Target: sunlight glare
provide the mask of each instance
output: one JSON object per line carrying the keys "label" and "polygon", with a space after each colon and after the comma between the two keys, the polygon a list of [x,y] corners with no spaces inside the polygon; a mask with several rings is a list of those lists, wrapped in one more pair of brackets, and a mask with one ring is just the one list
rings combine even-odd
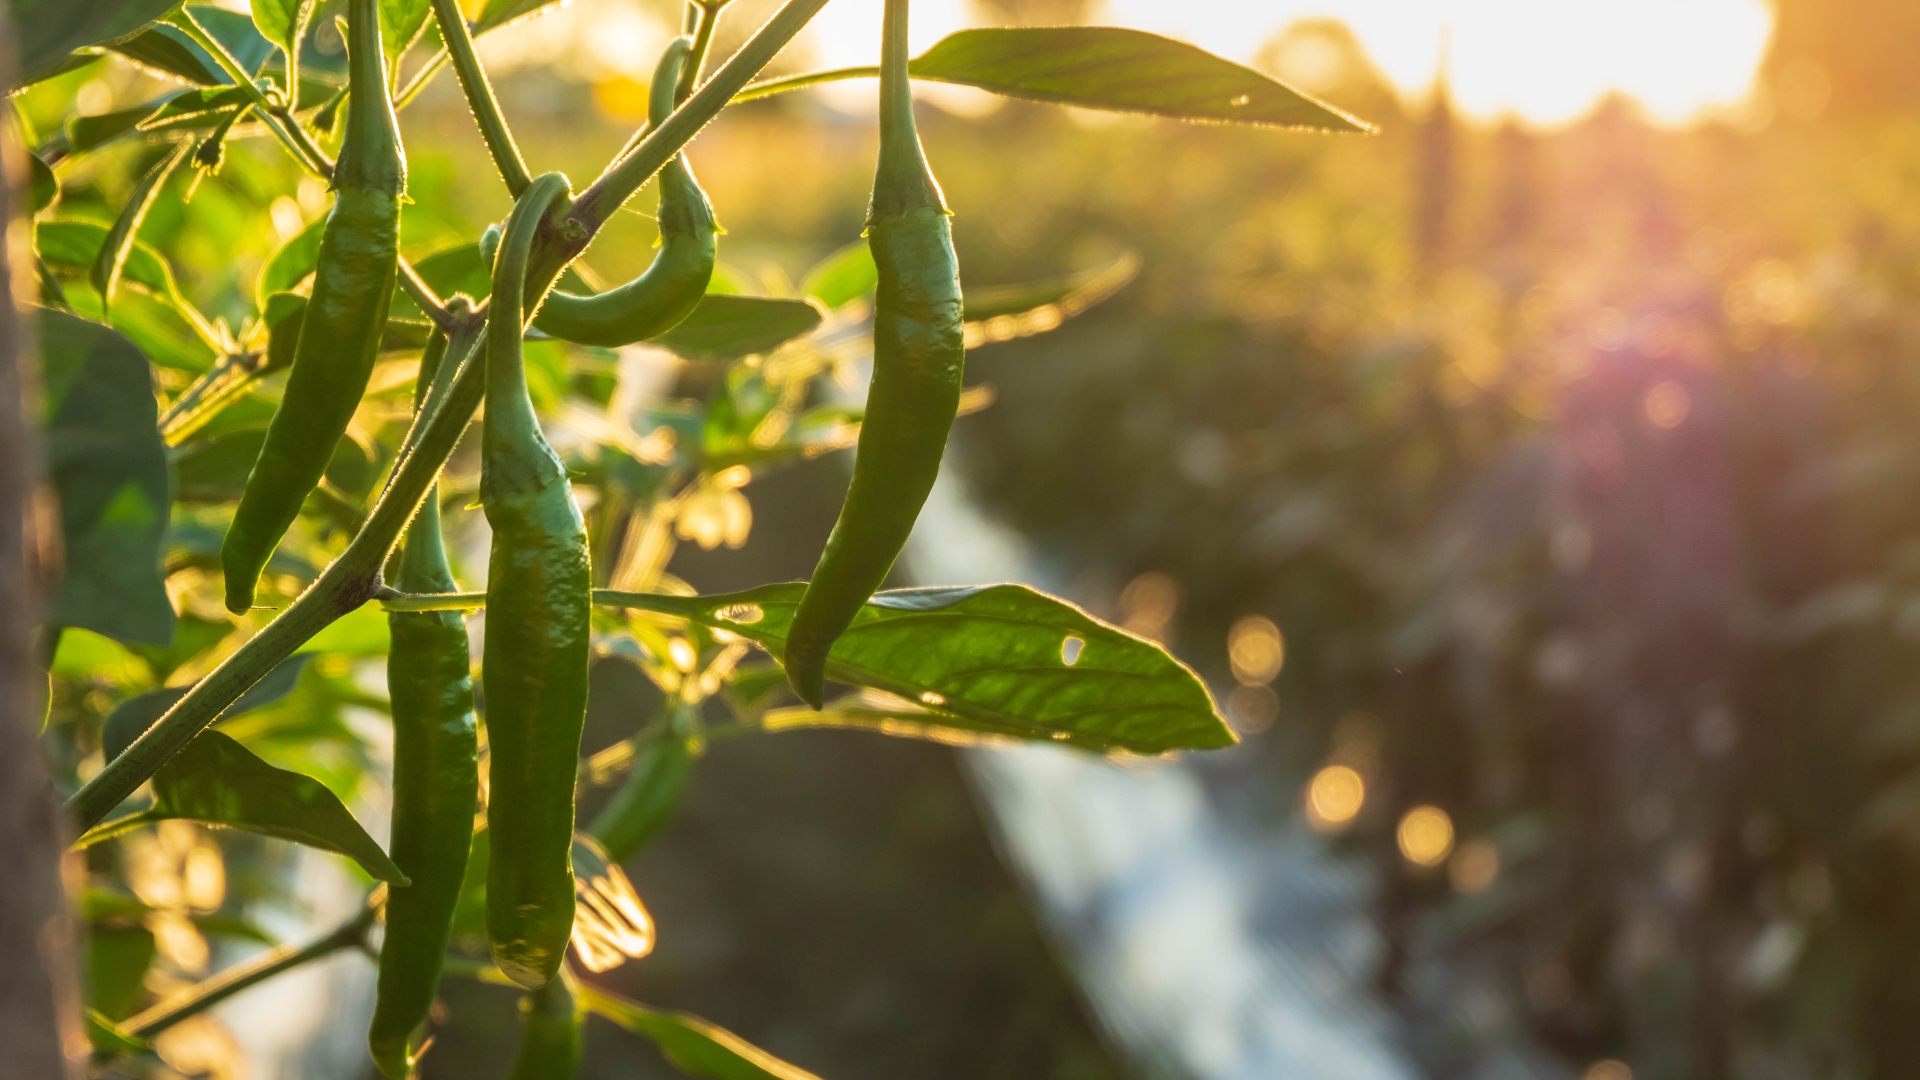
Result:
{"label": "sunlight glare", "polygon": [[[1772,31],[1772,13],[1765,0],[1361,0],[1134,0],[1107,0],[1095,6],[1092,21],[1168,34],[1245,64],[1276,34],[1303,18],[1332,17],[1348,23],[1372,61],[1405,97],[1418,100],[1430,89],[1441,61],[1442,43],[1450,31],[1450,74],[1456,105],[1468,117],[1485,120],[1511,114],[1539,126],[1569,122],[1588,112],[1610,92],[1621,91],[1638,100],[1657,121],[1674,125],[1746,100]],[[875,63],[878,53],[881,0],[841,0],[826,7],[810,30],[810,47],[822,67]],[[913,7],[912,49],[917,54],[950,32],[977,22],[969,0],[918,0]],[[834,87],[833,104],[850,109],[870,108],[871,91]]]}

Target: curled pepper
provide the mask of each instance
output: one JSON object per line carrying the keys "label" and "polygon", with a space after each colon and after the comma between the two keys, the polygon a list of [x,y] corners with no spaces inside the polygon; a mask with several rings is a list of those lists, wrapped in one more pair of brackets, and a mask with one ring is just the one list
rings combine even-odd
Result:
{"label": "curled pepper", "polygon": [[[621,286],[590,296],[578,296],[555,289],[535,316],[534,327],[556,339],[614,349],[663,334],[684,320],[704,295],[715,266],[718,226],[710,203],[681,153],[669,161],[659,173],[660,197],[657,214],[661,248],[644,274]],[[650,122],[657,127],[675,108],[675,89],[692,41],[683,36],[671,42],[659,62],[651,85]],[[483,256],[491,258],[497,235],[490,230],[482,241]]]}
{"label": "curled pepper", "polygon": [[[391,612],[388,681],[394,727],[394,799],[390,848],[395,863],[404,867],[412,885],[390,889],[386,906],[386,935],[380,958],[377,1002],[369,1032],[369,1046],[376,1064],[385,1077],[405,1078],[413,1065],[408,1043],[433,1003],[470,852],[477,799],[477,746],[468,636],[461,614],[446,612]],[[436,486],[430,489],[406,536],[397,579],[398,588],[408,592],[458,591],[445,557]],[[446,338],[436,331],[423,357],[415,398],[416,413],[446,352]]]}
{"label": "curled pepper", "polygon": [[574,824],[574,785],[587,697],[591,586],[587,534],[564,467],[543,436],[526,387],[522,346],[528,254],[547,209],[568,193],[565,178],[551,172],[533,180],[508,217],[494,268],[489,326],[481,499],[492,532],[483,669],[490,754],[489,827],[492,839],[487,898],[487,925],[493,959],[511,979],[532,989],[548,984],[563,960],[573,921],[574,887],[570,856]]}
{"label": "curled pepper", "polygon": [[241,614],[251,606],[259,574],[310,492],[317,486],[364,393],[376,359],[397,275],[400,202],[405,190],[405,162],[387,84],[377,0],[349,0],[349,74],[351,87],[346,136],[332,179],[337,198],[324,227],[311,296],[307,303],[283,400],[274,415],[221,549],[228,609]]}
{"label": "curled pepper", "polygon": [[783,662],[790,682],[800,697],[817,709],[823,704],[827,651],[890,572],[932,487],[958,405],[964,365],[962,297],[947,208],[921,147],[914,120],[907,68],[908,0],[886,0],[880,81],[881,121],[879,160],[867,226],[869,244],[877,269],[873,370],[851,483],[836,523],[793,620]]}

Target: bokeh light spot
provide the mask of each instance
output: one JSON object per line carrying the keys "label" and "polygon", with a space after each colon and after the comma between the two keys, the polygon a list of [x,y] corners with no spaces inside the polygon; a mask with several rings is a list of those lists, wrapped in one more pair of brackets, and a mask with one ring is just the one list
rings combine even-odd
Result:
{"label": "bokeh light spot", "polygon": [[1396,837],[1401,853],[1409,861],[1421,867],[1434,867],[1446,860],[1454,845],[1454,827],[1449,815],[1445,811],[1431,805],[1422,805],[1409,810],[1402,818],[1398,826]]}
{"label": "bokeh light spot", "polygon": [[1248,616],[1236,621],[1229,634],[1229,658],[1236,680],[1244,686],[1260,686],[1271,682],[1281,672],[1285,657],[1284,639],[1277,625],[1263,616]]}
{"label": "bokeh light spot", "polygon": [[1677,427],[1685,421],[1691,410],[1691,397],[1687,390],[1677,382],[1668,380],[1657,384],[1648,391],[1643,401],[1643,412],[1649,424],[1661,430],[1670,430]]}
{"label": "bokeh light spot", "polygon": [[1306,804],[1310,824],[1319,832],[1336,832],[1345,828],[1363,808],[1366,794],[1364,780],[1356,770],[1344,765],[1331,765],[1322,769],[1314,775],[1308,786]]}

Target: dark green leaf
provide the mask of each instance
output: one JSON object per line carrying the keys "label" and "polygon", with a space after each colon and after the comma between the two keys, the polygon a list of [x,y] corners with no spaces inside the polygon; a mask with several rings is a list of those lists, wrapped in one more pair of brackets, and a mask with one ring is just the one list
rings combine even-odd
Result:
{"label": "dark green leaf", "polygon": [[[127,39],[113,43],[111,48],[149,69],[203,86],[229,85],[233,82],[213,57],[179,29],[169,24],[159,24]],[[192,14],[205,30],[223,45],[244,70],[257,73],[274,51],[274,45],[257,30],[251,16],[208,5],[193,5]]]}
{"label": "dark green leaf", "polygon": [[48,621],[57,625],[82,627],[120,640],[167,644],[172,637],[174,614],[160,575],[160,543],[165,534],[170,507],[166,456],[157,428],[157,410],[147,360],[123,335],[61,311],[41,310],[38,325],[44,381],[43,420],[51,478],[60,503],[66,569]]}
{"label": "dark green leaf", "polygon": [[829,309],[837,309],[847,303],[872,293],[877,285],[878,273],[867,241],[860,240],[841,248],[810,269],[804,277],[801,287],[803,293],[818,300]]}
{"label": "dark green leaf", "polygon": [[[49,266],[70,272],[85,273],[97,262],[111,230],[94,222],[68,219],[37,222],[34,229],[36,250]],[[170,268],[163,256],[147,245],[136,241],[129,247],[122,265],[121,280],[133,283],[170,302],[178,295],[178,288]]]}
{"label": "dark green leaf", "polygon": [[307,298],[296,293],[280,292],[271,295],[263,307],[264,317],[269,328],[269,361],[262,374],[283,369],[291,365],[297,346],[299,331],[302,324]]}
{"label": "dark green leaf", "polygon": [[1128,28],[1068,26],[969,29],[944,38],[909,65],[913,77],[972,86],[1002,95],[1086,108],[1157,115],[1194,121],[1240,123],[1345,132],[1371,132],[1372,126],[1252,69],[1213,55],[1190,44]]}
{"label": "dark green leaf", "polygon": [[[188,692],[186,687],[171,687],[137,695],[119,704],[102,727],[102,753],[109,760],[117,756]],[[280,701],[293,692],[310,654],[298,654],[280,663],[220,715],[222,719],[235,717]]]}
{"label": "dark green leaf", "polygon": [[138,130],[147,132],[197,126],[212,126],[228,119],[236,110],[253,100],[243,87],[197,87],[173,95],[137,125]]}
{"label": "dark green leaf", "polygon": [[38,82],[57,77],[97,62],[106,52],[97,48],[87,48],[68,55],[64,61],[53,67],[37,70],[27,82]]}
{"label": "dark green leaf", "polygon": [[65,130],[70,153],[79,154],[96,148],[137,130],[139,122],[152,114],[157,106],[150,102],[146,104],[108,113],[75,117],[68,121]]}
{"label": "dark green leaf", "polygon": [[726,1030],[688,1014],[655,1010],[616,996],[584,982],[575,989],[580,1008],[604,1017],[621,1027],[652,1040],[673,1065],[689,1075],[717,1080],[820,1080],[816,1075],[764,1052]]}
{"label": "dark green leaf", "polygon": [[52,207],[60,198],[60,186],[50,167],[39,156],[29,154],[29,160],[31,179],[31,214],[36,215]]}
{"label": "dark green leaf", "polygon": [[424,29],[431,6],[431,0],[379,0],[379,11],[382,33],[383,48],[390,60],[403,54],[415,41]]}
{"label": "dark green leaf", "polygon": [[192,141],[182,141],[174,150],[149,170],[135,188],[109,232],[90,271],[89,278],[105,309],[110,309],[125,263],[135,243],[138,231],[163,184],[194,150]]}
{"label": "dark green leaf", "polygon": [[[1199,678],[1159,646],[1096,620],[1075,606],[1018,584],[977,587],[914,589],[876,594],[832,648],[827,672],[838,681],[887,692],[926,707],[931,725],[949,718],[959,730],[1033,740],[1060,741],[1090,749],[1145,753],[1225,747],[1236,741]],[[746,637],[778,657],[805,584],[790,582],[722,596],[676,597],[648,594],[596,593],[602,601],[677,616]]]}
{"label": "dark green leaf", "polygon": [[19,85],[24,86],[61,71],[70,62],[69,53],[129,35],[178,6],[177,0],[9,0],[20,71]]}
{"label": "dark green leaf", "polygon": [[[152,932],[138,921],[123,921],[113,925],[93,925],[87,936],[87,1001],[92,1008],[111,1020],[123,1019],[137,1011],[143,987],[143,978],[155,954],[156,946]],[[144,915],[145,905],[139,905]]]}
{"label": "dark green leaf", "polygon": [[79,846],[88,846],[151,822],[178,817],[272,836],[349,856],[377,879],[403,886],[410,883],[332,792],[314,778],[270,766],[221,730],[204,730],[153,775],[155,801],[149,810],[101,824],[80,838]]}
{"label": "dark green leaf", "polygon": [[821,309],[809,300],[711,294],[704,296],[691,314],[677,326],[652,341],[690,360],[734,361],[752,354],[768,352],[784,343],[813,331],[823,320]]}
{"label": "dark green leaf", "polygon": [[322,217],[314,221],[279,246],[265,264],[256,283],[256,303],[261,310],[267,310],[272,294],[291,291],[312,274],[316,266],[326,219]]}

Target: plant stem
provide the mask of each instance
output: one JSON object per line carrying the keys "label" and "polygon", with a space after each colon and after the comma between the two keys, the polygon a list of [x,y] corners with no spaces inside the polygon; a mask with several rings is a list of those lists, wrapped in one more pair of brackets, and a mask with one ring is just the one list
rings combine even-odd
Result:
{"label": "plant stem", "polygon": [[487,147],[511,195],[517,199],[531,182],[531,176],[512,137],[491,86],[476,54],[469,28],[456,0],[433,0],[433,10],[458,78]]}
{"label": "plant stem", "polygon": [[484,390],[484,365],[470,360],[460,368],[442,407],[430,415],[424,411],[415,421],[420,433],[362,528],[347,548],[292,605],[195,686],[148,730],[70,798],[66,807],[82,832],[100,821],[260,678],[331,622],[365,604],[379,588],[380,569],[395,542],[415,513],[478,406]]}
{"label": "plant stem", "polygon": [[175,998],[157,1005],[130,1018],[118,1026],[125,1033],[144,1040],[151,1038],[178,1022],[202,1012],[235,994],[274,976],[346,948],[361,945],[378,909],[369,903],[361,912],[326,935],[304,946],[283,946],[225,971],[192,987]]}
{"label": "plant stem", "polygon": [[228,353],[213,367],[199,377],[173,401],[161,416],[158,425],[164,442],[169,446],[177,446],[200,428],[255,381],[268,359],[266,349]]}
{"label": "plant stem", "polygon": [[693,0],[693,6],[702,14],[695,32],[695,37],[676,86],[675,98],[676,104],[685,101],[697,86],[719,17],[728,0]]}
{"label": "plant stem", "polygon": [[456,317],[407,259],[399,258],[398,263],[398,284],[442,332],[451,332],[457,323]]}
{"label": "plant stem", "polygon": [[407,594],[394,591],[384,591],[376,596],[385,610],[397,612],[466,611],[484,609],[486,600],[486,592],[474,592],[434,594]]}
{"label": "plant stem", "polygon": [[209,54],[225,74],[248,93],[266,125],[296,157],[325,176],[331,177],[332,164],[302,130],[298,135],[288,130],[283,121],[284,110],[277,107],[259,87],[253,75],[246,70],[218,39],[205,30],[188,8],[182,6],[169,20]]}
{"label": "plant stem", "polygon": [[864,78],[877,78],[881,71],[877,65],[847,67],[800,74],[754,83],[737,92],[732,99],[733,103],[745,102],[828,82]]}
{"label": "plant stem", "polygon": [[563,252],[566,260],[577,254],[605,221],[694,137],[823,7],[828,0],[789,0],[747,43],[631,152],[612,165],[576,199],[570,218],[584,233]]}
{"label": "plant stem", "polygon": [[438,51],[423,64],[405,86],[395,95],[393,103],[396,111],[403,109],[422,92],[431,80],[447,63],[450,58],[449,53],[444,48]]}

